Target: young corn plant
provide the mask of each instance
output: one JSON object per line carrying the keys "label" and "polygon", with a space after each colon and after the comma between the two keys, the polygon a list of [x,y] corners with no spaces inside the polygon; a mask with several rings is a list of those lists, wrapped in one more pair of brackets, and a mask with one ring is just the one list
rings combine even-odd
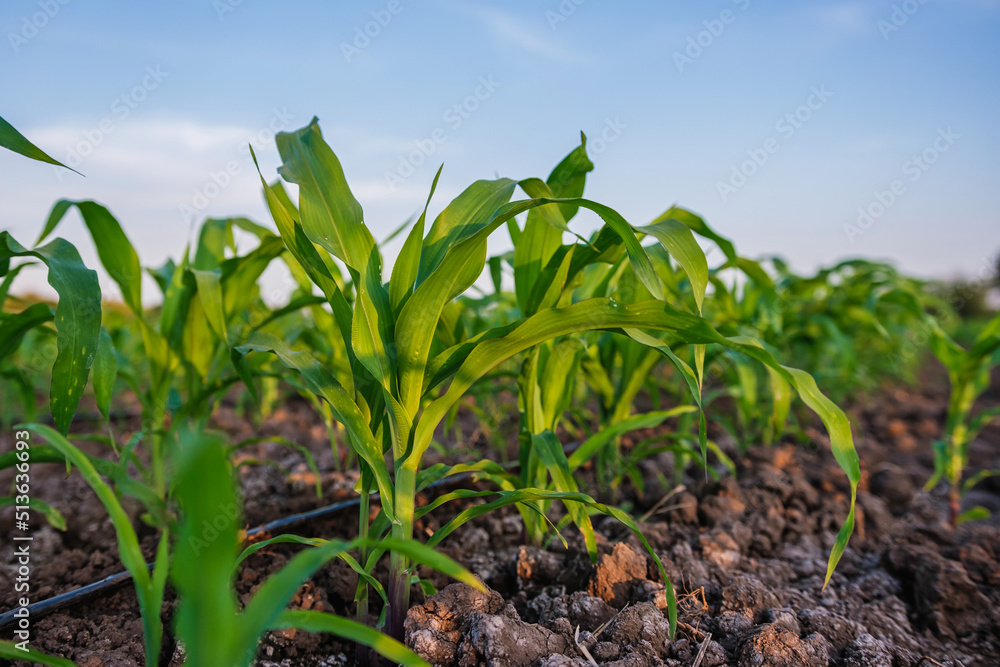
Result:
{"label": "young corn plant", "polygon": [[[188,420],[204,423],[222,393],[241,378],[230,365],[227,323],[244,311],[257,294],[256,280],[270,261],[285,251],[282,242],[273,234],[245,220],[208,221],[202,229],[193,260],[187,251],[179,266],[171,262],[153,273],[165,299],[158,313],[146,312],[142,306],[141,270],[137,254],[118,222],[105,207],[90,201],[63,201],[56,203],[38,242],[49,236],[72,207],[77,208],[95,243],[102,265],[117,284],[132,315],[127,326],[136,328],[144,365],[119,367],[111,337],[101,329],[101,294],[94,272],[80,269],[60,238],[32,253],[59,271],[77,271],[73,279],[61,279],[55,284],[61,302],[78,309],[91,306],[95,314],[89,319],[77,318],[72,349],[79,348],[81,356],[71,362],[69,374],[56,361],[52,382],[68,377],[70,401],[54,393],[51,411],[63,435],[73,414],[64,407],[78,403],[91,364],[83,356],[89,347],[95,393],[100,410],[107,418],[116,376],[128,382],[143,406],[143,428],[120,450],[117,462],[87,456],[57,432],[40,426],[31,426],[50,443],[28,449],[31,462],[64,462],[77,468],[105,505],[114,523],[123,564],[133,576],[143,620],[147,664],[155,664],[160,652],[162,633],[159,619],[169,563],[169,546],[175,530],[173,491],[170,470],[174,463],[171,428]],[[118,493],[136,498],[146,510],[143,519],[159,531],[160,539],[151,576],[138,545],[135,531],[121,507]],[[223,255],[233,224],[258,234],[261,244],[245,256],[228,258]],[[52,246],[65,255],[61,262],[49,259]],[[138,457],[135,450],[140,444],[147,449],[147,457]],[[113,437],[96,437],[116,447]],[[4,232],[3,239],[11,249],[13,241]],[[56,324],[59,328],[59,305],[56,311]],[[63,299],[63,291],[76,299]]]}
{"label": "young corn plant", "polygon": [[[648,413],[630,421],[632,403],[661,354],[626,337],[597,331],[598,340],[633,346],[637,354],[627,358],[606,360],[610,366],[621,369],[621,384],[614,388],[602,367],[593,363],[593,345],[588,348],[581,335],[540,344],[526,354],[519,379],[519,405],[521,417],[520,477],[505,479],[506,488],[550,488],[559,491],[578,491],[572,474],[582,463],[597,455],[599,473],[612,468],[603,459],[619,436],[633,429],[654,426],[679,412],[675,410]],[[608,296],[626,304],[635,292],[624,294],[618,287],[624,274],[638,282],[625,252],[618,251],[615,262],[607,252],[585,264],[572,265],[575,247],[563,244],[563,229],[548,222],[539,208],[528,212],[523,230],[514,219],[507,224],[515,248],[510,257],[518,309],[527,317],[544,307],[569,305],[585,292],[587,297]],[[597,388],[603,407],[599,430],[584,441],[570,459],[554,449],[555,432],[574,399],[577,376],[582,367],[589,386]],[[552,194],[563,199],[582,196],[587,174],[594,168],[586,152],[586,137],[581,134],[581,144],[561,161],[545,181]],[[539,545],[548,528],[546,502],[537,507],[519,507],[529,541]],[[570,222],[578,212],[579,205],[569,203],[557,207],[564,221]],[[589,527],[579,514],[581,508],[572,507],[568,516],[586,533]],[[645,249],[659,271],[659,247]],[[621,465],[613,468],[620,475]]]}
{"label": "young corn plant", "polygon": [[[240,549],[239,498],[225,444],[214,436],[189,432],[180,434],[177,477],[174,485],[182,511],[178,540],[174,550],[170,575],[181,597],[175,619],[177,637],[183,646],[189,667],[247,667],[255,658],[260,637],[268,630],[295,629],[333,634],[371,649],[396,664],[412,667],[429,667],[428,663],[396,640],[354,620],[316,611],[286,609],[294,594],[307,579],[329,561],[340,557],[381,592],[381,585],[363,571],[352,553],[377,546],[372,539],[357,539],[349,541],[309,539],[283,535]],[[283,543],[296,543],[310,546],[264,582],[241,610],[232,583],[241,563],[266,546]],[[481,590],[483,586],[473,575],[453,561],[416,541],[386,540],[378,546],[406,554],[413,562],[434,568]]]}
{"label": "young corn plant", "polygon": [[988,512],[982,507],[975,507],[963,513],[961,509],[962,498],[967,491],[987,477],[1000,474],[1000,470],[983,470],[962,483],[963,472],[968,463],[969,445],[978,436],[979,432],[1000,415],[1000,405],[973,414],[976,400],[989,386],[991,369],[1000,363],[1000,314],[997,314],[982,330],[968,349],[962,347],[943,331],[934,320],[928,320],[932,331],[931,348],[938,359],[947,369],[950,383],[950,393],[943,439],[934,443],[935,472],[924,487],[929,491],[943,478],[947,480],[949,491],[949,518],[952,525],[988,516]]}
{"label": "young corn plant", "polygon": [[[422,469],[421,461],[442,421],[458,400],[481,378],[508,359],[550,341],[592,330],[619,330],[661,352],[683,370],[688,386],[699,396],[701,365],[695,352],[695,370],[671,351],[669,344],[700,346],[715,343],[743,351],[781,373],[827,424],[836,457],[850,478],[853,497],[860,472],[847,418],[818,389],[809,374],[782,366],[754,340],[722,337],[704,318],[668,304],[664,286],[637,234],[649,234],[674,254],[700,252],[687,226],[673,218],[636,229],[610,208],[579,197],[557,198],[541,179],[477,181],[447,206],[425,234],[426,206],[404,243],[387,284],[383,281],[381,255],[335,154],[323,139],[316,120],[302,130],[277,135],[282,177],[299,186],[298,216],[261,177],[268,205],[287,250],[329,301],[352,372],[336,374],[307,352],[293,349],[273,336],[257,335],[234,349],[234,360],[241,365],[250,352],[272,352],[328,402],[362,462],[360,538],[377,539],[387,530],[395,540],[411,540],[415,518],[449,500],[485,492],[454,492],[417,511],[414,498],[418,488],[458,470],[452,468]],[[486,238],[519,214],[537,209],[549,226],[568,231],[563,206],[583,207],[596,213],[605,224],[594,241],[562,246],[540,269],[550,283],[536,311],[510,323],[479,332],[448,348],[437,342],[436,332],[446,305],[475,283],[486,266]],[[560,304],[559,296],[585,265],[601,260],[604,254],[625,255],[651,297],[624,304],[605,296]],[[622,512],[598,504],[583,494],[524,489],[498,493],[500,499],[463,511],[428,540],[432,545],[470,518],[504,505],[544,499],[574,500],[632,523]],[[387,619],[390,636],[402,638],[411,582],[411,561],[403,552],[391,552]],[[330,255],[344,264],[356,289],[352,305],[328,269]],[[853,504],[830,559],[831,574],[853,528]],[[693,269],[695,258],[687,266],[700,305],[708,277]],[[374,489],[380,493],[380,515],[368,525],[368,496]],[[368,572],[382,552],[377,550],[360,558]],[[528,194],[528,200],[509,201],[518,186]],[[366,601],[359,599],[359,619],[368,623]],[[650,331],[668,333],[670,340],[656,338]]]}

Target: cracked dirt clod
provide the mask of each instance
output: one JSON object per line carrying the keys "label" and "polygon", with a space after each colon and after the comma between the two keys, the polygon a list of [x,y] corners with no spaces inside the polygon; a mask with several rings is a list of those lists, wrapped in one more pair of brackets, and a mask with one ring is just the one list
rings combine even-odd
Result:
{"label": "cracked dirt clod", "polygon": [[642,602],[625,609],[610,622],[607,628],[601,636],[601,640],[613,642],[625,647],[639,644],[644,641],[649,643],[658,654],[664,654],[669,644],[669,624],[658,607],[653,602]]}
{"label": "cracked dirt clod", "polygon": [[746,640],[739,654],[738,667],[827,667],[829,663],[828,643],[819,635],[811,635],[804,640],[794,634],[777,628],[771,624],[758,627]]}
{"label": "cracked dirt clod", "polygon": [[513,667],[532,667],[549,655],[567,653],[568,645],[566,637],[539,625],[526,623],[520,619],[512,606],[504,602],[503,597],[491,589],[485,594],[464,584],[457,583],[451,585],[409,610],[405,624],[406,642],[411,649],[433,664],[442,666],[475,667],[482,665],[509,665]]}
{"label": "cracked dirt clod", "polygon": [[504,598],[493,590],[483,593],[465,584],[458,583],[450,585],[425,601],[423,605],[414,606],[408,612],[404,626],[407,645],[431,663],[438,665],[456,665],[456,653],[463,636],[463,624],[470,613],[475,612],[491,614],[499,612],[505,605]]}
{"label": "cracked dirt clod", "polygon": [[775,608],[780,606],[778,597],[765,585],[757,578],[752,575],[735,575],[730,583],[726,585],[722,592],[723,601],[722,606],[723,610],[743,613],[752,617],[755,612],[764,609]]}
{"label": "cracked dirt clod", "polygon": [[845,667],[893,667],[893,661],[892,654],[883,642],[868,634],[862,634],[845,649],[843,663]]}
{"label": "cracked dirt clod", "polygon": [[508,665],[512,667],[530,667],[539,663],[541,659],[547,656],[566,653],[569,645],[565,637],[536,624],[528,624],[518,618],[512,607],[508,606],[503,615],[493,615],[476,612],[471,615],[466,635],[458,650],[460,667],[474,667],[496,665]]}
{"label": "cracked dirt clod", "polygon": [[619,610],[632,600],[635,587],[638,581],[646,579],[647,571],[646,557],[626,543],[617,543],[610,554],[602,554],[590,583],[589,592],[596,597],[600,598]]}

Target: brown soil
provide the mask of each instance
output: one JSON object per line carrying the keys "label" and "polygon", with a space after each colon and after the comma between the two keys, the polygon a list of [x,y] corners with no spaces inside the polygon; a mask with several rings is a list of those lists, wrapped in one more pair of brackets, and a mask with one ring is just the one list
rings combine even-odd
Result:
{"label": "brown soil", "polygon": [[[610,667],[657,665],[869,665],[907,667],[922,665],[1000,665],[1000,479],[986,480],[968,495],[966,504],[990,508],[994,518],[953,529],[947,525],[947,500],[942,491],[921,491],[932,468],[930,441],[939,436],[944,417],[946,382],[937,371],[918,390],[889,390],[875,400],[862,400],[851,410],[863,472],[856,533],[827,589],[822,589],[827,555],[846,511],[848,487],[820,432],[810,431],[811,445],[752,449],[738,461],[738,477],[706,482],[702,470],[688,470],[683,491],[674,493],[642,527],[678,592],[680,624],[675,640],[668,641],[662,581],[638,543],[615,521],[594,519],[600,542],[598,564],[594,567],[569,529],[570,549],[525,547],[520,517],[513,510],[480,517],[447,539],[443,549],[475,572],[492,590],[486,595],[428,573],[441,592],[425,600],[416,588],[407,623],[407,642],[436,665],[600,665]],[[67,518],[67,532],[38,527],[33,545],[32,601],[38,601],[120,571],[113,531],[103,509],[75,471],[67,478],[59,466],[33,466],[33,495],[58,507]],[[129,583],[105,595],[33,620],[33,647],[88,665],[142,665],[141,627],[134,594]],[[354,475],[324,472],[322,500],[316,498],[311,475],[298,452],[275,445],[258,445],[246,454],[278,461],[293,474],[260,465],[241,468],[249,526],[353,496]],[[353,647],[330,637],[288,631],[265,636],[259,652],[262,665],[353,665]],[[281,435],[310,447],[323,471],[334,465],[325,431],[307,404],[293,400],[261,425],[259,435]],[[301,589],[292,605],[350,615],[356,577],[344,564],[331,563]],[[236,582],[243,600],[300,548],[284,545],[263,550],[247,561]],[[672,458],[667,454],[647,463],[647,492],[643,498],[625,498],[640,517],[671,491],[656,480],[672,477]],[[970,470],[1000,467],[1000,425],[987,428],[972,447]],[[309,536],[352,536],[358,519],[350,513],[311,522],[293,531]],[[9,610],[13,601],[12,546],[0,547],[0,606]],[[254,434],[248,423],[223,409],[216,421],[236,439]],[[448,519],[442,509],[417,529],[423,535]],[[180,654],[168,639],[163,664],[180,664]],[[1000,403],[1000,383],[996,377],[985,404]],[[152,549],[155,535],[137,520],[146,548]],[[2,525],[13,524],[9,507],[0,511]],[[10,434],[1,434],[0,450],[8,451]],[[712,435],[735,456],[723,433]],[[173,602],[168,599],[163,618],[168,624]],[[122,422],[114,427],[119,435],[131,426]]]}

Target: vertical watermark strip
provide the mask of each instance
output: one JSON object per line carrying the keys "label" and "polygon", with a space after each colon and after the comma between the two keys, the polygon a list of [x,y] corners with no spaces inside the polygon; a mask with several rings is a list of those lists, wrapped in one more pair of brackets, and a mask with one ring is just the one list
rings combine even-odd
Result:
{"label": "vertical watermark strip", "polygon": [[26,430],[15,431],[15,456],[17,460],[14,484],[15,498],[14,532],[12,538],[14,544],[13,568],[16,572],[14,590],[19,595],[14,612],[15,623],[13,637],[17,649],[28,652],[30,637],[30,618],[29,614],[30,594],[30,542],[34,539],[29,533],[31,528],[30,515],[30,474],[29,449],[30,432]]}

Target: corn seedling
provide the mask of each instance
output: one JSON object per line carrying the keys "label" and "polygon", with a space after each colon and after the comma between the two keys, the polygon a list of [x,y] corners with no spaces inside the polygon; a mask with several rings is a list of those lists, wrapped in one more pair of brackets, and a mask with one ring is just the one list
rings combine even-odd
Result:
{"label": "corn seedling", "polygon": [[989,385],[991,369],[1000,363],[1000,315],[996,315],[982,330],[968,349],[961,346],[943,331],[934,320],[929,320],[933,333],[931,347],[935,355],[947,369],[950,383],[950,394],[943,439],[934,443],[935,472],[924,488],[931,489],[943,478],[947,480],[949,487],[950,520],[952,525],[988,515],[982,507],[976,507],[962,514],[961,501],[963,494],[988,476],[1000,474],[1000,470],[983,471],[962,483],[963,472],[968,463],[969,444],[976,438],[981,430],[1000,415],[1000,407],[984,410],[973,416],[975,402]]}
{"label": "corn seedling", "polygon": [[[180,436],[176,490],[183,511],[178,540],[173,555],[171,577],[181,596],[176,618],[176,630],[191,667],[247,666],[255,659],[259,639],[266,631],[295,628],[311,632],[331,633],[370,648],[399,665],[424,667],[429,664],[397,641],[356,621],[317,611],[285,609],[301,585],[324,564],[336,558],[344,560],[381,592],[381,585],[363,571],[351,552],[376,546],[372,540],[357,539],[350,541],[308,539],[281,535],[239,550],[239,501],[225,445],[213,436],[186,432]],[[270,576],[241,611],[234,591],[233,580],[239,564],[268,545],[296,542],[310,547],[293,558],[284,568]],[[456,562],[417,542],[385,541],[379,547],[405,553],[413,562],[432,567],[479,589],[483,585]]]}

